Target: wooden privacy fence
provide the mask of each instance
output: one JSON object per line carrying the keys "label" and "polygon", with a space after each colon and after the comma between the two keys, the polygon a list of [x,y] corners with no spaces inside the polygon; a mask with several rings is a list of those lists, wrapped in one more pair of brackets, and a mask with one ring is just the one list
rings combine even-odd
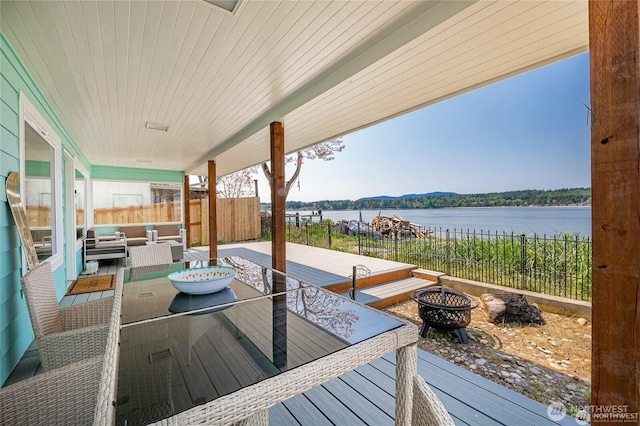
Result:
{"label": "wooden privacy fence", "polygon": [[[261,238],[260,209],[260,201],[258,197],[248,198],[222,198],[217,200],[217,211],[218,241],[229,242],[257,239]],[[94,224],[99,225],[110,225],[140,223],[148,224],[170,222],[179,222],[181,217],[181,203],[165,202],[147,205],[113,208],[98,208],[94,210]],[[189,200],[190,216],[190,240],[192,246],[203,245],[209,245],[209,217],[208,213],[209,199]]]}
{"label": "wooden privacy fence", "polygon": [[94,209],[94,224],[99,225],[132,224],[136,223],[140,224],[170,222],[177,222],[181,221],[181,203],[167,202],[149,204],[134,206],[106,208],[98,208]]}
{"label": "wooden privacy fence", "polygon": [[[260,200],[257,196],[248,198],[222,198],[217,200],[217,213],[218,241],[231,242],[257,239],[261,238],[260,205]],[[94,224],[99,225],[140,224],[149,224],[171,222],[179,222],[181,218],[181,203],[166,202],[147,205],[113,208],[95,208],[94,213]],[[192,245],[209,245],[209,233],[208,198],[196,200],[190,200],[190,240]],[[51,209],[47,206],[26,206],[29,227],[38,227],[51,226]],[[84,223],[84,211],[79,209],[76,212],[76,223],[80,224]]]}
{"label": "wooden privacy fence", "polygon": [[[246,198],[217,198],[217,235],[218,241],[229,242],[257,239],[261,238],[260,205],[260,199],[256,196]],[[209,219],[208,210],[210,201],[206,198],[197,200],[190,200],[190,235],[191,245],[209,245]]]}

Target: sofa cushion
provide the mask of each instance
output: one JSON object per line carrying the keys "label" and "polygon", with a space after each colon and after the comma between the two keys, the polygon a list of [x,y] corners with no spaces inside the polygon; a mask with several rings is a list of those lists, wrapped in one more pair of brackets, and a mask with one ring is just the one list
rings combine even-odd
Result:
{"label": "sofa cushion", "polygon": [[137,238],[141,237],[146,238],[146,225],[128,225],[126,226],[120,226],[118,231],[124,233],[127,238]]}
{"label": "sofa cushion", "polygon": [[165,224],[161,225],[156,225],[155,228],[159,237],[168,236],[180,236],[180,229],[178,224]]}

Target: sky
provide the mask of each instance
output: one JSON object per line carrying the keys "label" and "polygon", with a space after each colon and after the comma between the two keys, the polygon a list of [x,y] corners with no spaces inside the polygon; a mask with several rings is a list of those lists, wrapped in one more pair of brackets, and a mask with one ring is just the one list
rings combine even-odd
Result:
{"label": "sky", "polygon": [[[294,186],[287,197],[287,201],[350,200],[379,195],[398,196],[405,194],[443,191],[469,194],[531,189],[543,190],[582,187],[590,187],[590,124],[588,112],[589,101],[589,56],[584,53],[493,84],[344,136],[345,147],[332,161],[308,160],[302,165],[299,188]],[[270,202],[268,184],[261,171],[257,176],[261,202]],[[286,177],[293,175],[294,166],[287,166]]]}

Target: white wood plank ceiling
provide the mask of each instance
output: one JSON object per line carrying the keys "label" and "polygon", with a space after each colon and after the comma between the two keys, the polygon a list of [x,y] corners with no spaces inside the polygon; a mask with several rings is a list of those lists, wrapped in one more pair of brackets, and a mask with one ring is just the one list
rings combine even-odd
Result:
{"label": "white wood plank ceiling", "polygon": [[[0,27],[91,164],[188,171],[192,174],[206,174],[206,160],[215,159],[220,176],[269,159],[268,124],[276,119],[284,122],[286,149],[290,152],[341,135],[539,66],[588,50],[588,14],[586,1],[282,1],[241,0],[233,14],[198,0],[168,1],[0,1]],[[169,125],[168,132],[146,129],[147,122]]]}

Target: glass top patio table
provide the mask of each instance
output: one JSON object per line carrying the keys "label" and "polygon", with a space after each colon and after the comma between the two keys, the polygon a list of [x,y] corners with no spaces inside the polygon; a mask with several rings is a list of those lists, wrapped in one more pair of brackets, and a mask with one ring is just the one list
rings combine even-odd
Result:
{"label": "glass top patio table", "polygon": [[[173,424],[201,422],[211,424],[234,422],[265,412],[268,407],[366,363],[392,350],[411,348],[417,339],[417,326],[400,320],[315,286],[292,284],[286,292],[243,298],[208,310],[180,315],[169,315],[146,321],[122,325],[118,380],[117,424],[128,425],[146,424],[167,419]],[[139,309],[147,301],[153,305],[166,298],[143,297],[135,304],[127,304],[127,298],[136,297],[131,293],[123,297],[122,316],[132,318],[131,309]],[[245,290],[256,290],[253,286],[239,280],[231,286],[240,294]]]}
{"label": "glass top patio table", "polygon": [[297,279],[292,278],[270,268],[266,268],[241,257],[233,256],[218,259],[211,264],[234,266],[237,271],[236,277],[229,286],[222,291],[210,294],[196,295],[185,294],[177,290],[167,278],[170,273],[189,268],[199,268],[208,266],[210,262],[204,261],[180,262],[169,264],[125,268],[122,277],[124,285],[123,295],[122,324],[127,324],[195,311],[206,312],[239,300],[245,300],[274,293],[274,276],[282,276],[283,281],[287,285],[280,292],[309,286],[309,284]]}

